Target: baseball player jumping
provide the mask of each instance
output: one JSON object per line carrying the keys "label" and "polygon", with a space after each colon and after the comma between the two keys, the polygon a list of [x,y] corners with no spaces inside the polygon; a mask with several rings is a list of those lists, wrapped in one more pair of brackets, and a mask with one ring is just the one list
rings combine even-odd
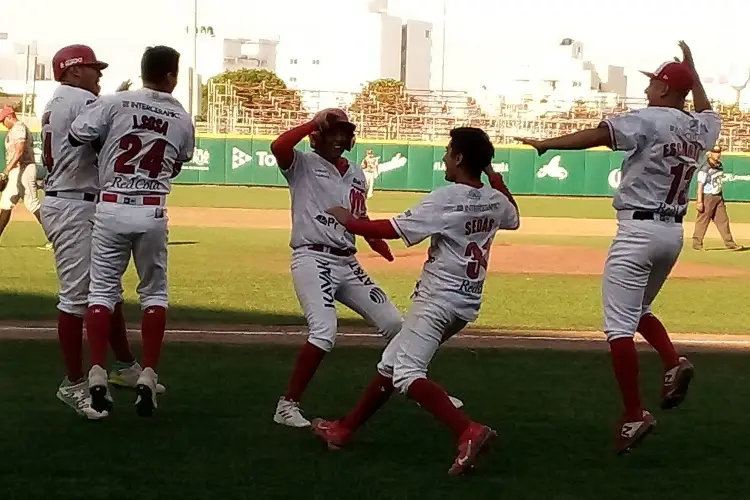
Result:
{"label": "baseball player jumping", "polygon": [[190,160],[194,151],[195,133],[191,118],[172,94],[177,82],[180,54],[170,47],[158,46],[146,49],[141,62],[141,72],[144,88],[102,97],[83,111],[72,124],[69,136],[70,143],[78,147],[99,140],[102,144],[99,160],[99,175],[102,188],[92,231],[91,276],[86,319],[91,361],[88,384],[94,410],[101,412],[111,410],[112,400],[108,390],[105,366],[106,349],[113,312],[121,294],[121,280],[132,255],[139,278],[138,292],[142,309],[143,369],[136,383],[136,408],[139,415],[150,416],[157,407],[157,370],[166,323],[167,295],[167,218],[165,200],[171,189],[171,181],[180,171],[182,164]]}
{"label": "baseball player jumping", "polygon": [[[645,91],[649,107],[603,120],[599,127],[544,141],[521,139],[541,154],[549,150],[577,150],[600,146],[627,152],[622,167],[622,179],[614,196],[613,207],[617,210],[618,229],[605,262],[602,290],[604,314],[604,331],[610,346],[614,372],[622,395],[624,414],[616,434],[615,447],[618,453],[627,452],[647,436],[657,421],[643,406],[639,386],[639,365],[634,339],[635,332],[639,332],[660,355],[665,369],[660,405],[664,409],[676,407],[685,399],[695,368],[687,359],[678,355],[664,326],[651,311],[651,305],[667,278],[678,258],[683,246],[683,220],[688,204],[687,190],[702,155],[713,147],[720,133],[720,117],[713,112],[696,70],[690,48],[681,40],[683,60],[665,63],[653,73],[645,73],[651,80]],[[685,99],[692,89],[695,112],[685,112]]]}
{"label": "baseball player jumping", "polygon": [[[87,311],[91,246],[91,231],[99,190],[96,151],[89,145],[74,148],[67,139],[72,122],[87,105],[94,103],[100,91],[99,83],[101,71],[109,65],[98,60],[90,47],[83,45],[71,45],[58,50],[53,59],[54,79],[61,83],[45,108],[42,118],[42,161],[48,172],[45,181],[45,195],[41,209],[41,222],[47,237],[53,244],[59,282],[58,325],[58,336],[66,368],[66,376],[57,392],[57,397],[81,415],[93,420],[107,416],[107,412],[98,412],[91,407],[87,381],[84,377],[82,353],[83,333],[83,317]],[[109,341],[117,360],[110,379],[113,384],[134,388],[142,370],[131,352],[120,298],[114,307]]]}
{"label": "baseball player jumping", "polygon": [[[412,305],[401,330],[385,349],[377,366],[378,373],[369,385],[353,410],[341,420],[333,421],[314,419],[312,431],[335,449],[349,442],[354,431],[363,425],[389,398],[396,389],[415,401],[449,428],[458,442],[458,454],[448,473],[459,476],[472,468],[476,459],[497,433],[489,427],[472,421],[452,404],[445,390],[427,377],[428,366],[440,344],[460,331],[478,316],[491,247],[496,232],[501,229],[514,230],[519,227],[519,213],[512,196],[505,186],[501,176],[493,171],[490,164],[494,155],[494,148],[487,134],[480,129],[468,127],[452,129],[444,158],[446,180],[453,184],[434,190],[415,207],[389,220],[370,220],[359,218],[342,206],[328,210],[347,232],[371,238],[402,239],[408,247],[430,238],[431,243],[421,277],[414,290]],[[482,171],[489,176],[492,187],[481,184]]]}
{"label": "baseball player jumping", "polygon": [[[292,226],[290,246],[293,250],[291,268],[294,287],[309,328],[309,337],[297,359],[285,394],[279,399],[274,417],[276,423],[292,427],[309,427],[310,423],[301,413],[299,401],[325,356],[334,346],[337,333],[336,300],[358,313],[377,329],[387,339],[393,338],[401,328],[402,318],[383,290],[376,285],[356,259],[355,235],[345,231],[326,210],[332,206],[343,205],[359,218],[367,218],[366,195],[366,181],[361,168],[342,157],[343,152],[351,149],[354,143],[355,126],[341,109],[327,109],[318,113],[313,120],[290,130],[279,136],[271,145],[271,149],[290,188],[292,203]],[[366,239],[370,247],[389,261],[394,259],[385,240]],[[314,152],[301,152],[294,147],[308,135]],[[453,397],[452,402],[459,407],[464,403]]]}
{"label": "baseball player jumping", "polygon": [[[5,138],[5,148],[6,166],[0,175],[5,177],[7,184],[0,194],[0,237],[10,221],[13,209],[19,200],[23,199],[25,207],[41,224],[40,213],[41,206],[37,193],[37,186],[36,182],[37,174],[33,148],[33,139],[29,129],[17,116],[12,107],[5,107],[0,112],[0,124],[4,125],[8,132]],[[51,250],[53,246],[48,242],[44,249]]]}

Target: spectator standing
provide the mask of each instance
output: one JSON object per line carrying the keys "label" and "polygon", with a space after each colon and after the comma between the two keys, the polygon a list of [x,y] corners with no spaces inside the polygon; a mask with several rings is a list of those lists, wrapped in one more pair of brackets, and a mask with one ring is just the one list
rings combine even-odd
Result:
{"label": "spectator standing", "polygon": [[380,157],[375,157],[372,150],[367,150],[366,155],[361,163],[361,167],[365,175],[367,187],[367,199],[373,198],[374,184],[378,174],[378,166]]}
{"label": "spectator standing", "polygon": [[[12,107],[5,107],[0,112],[0,122],[8,131],[5,140],[5,150],[6,166],[3,173],[8,178],[8,184],[0,196],[0,235],[2,235],[10,220],[13,209],[19,200],[23,200],[24,204],[29,212],[41,223],[40,214],[41,203],[37,195],[38,187],[36,181],[37,173],[33,148],[33,140],[30,130],[17,116]],[[52,251],[52,244],[48,242],[43,248]]]}
{"label": "spectator standing", "polygon": [[717,145],[707,154],[706,159],[697,174],[697,195],[696,206],[698,214],[693,235],[693,250],[703,250],[703,241],[710,222],[713,221],[723,240],[726,247],[731,250],[736,250],[742,248],[733,239],[730,228],[722,186],[724,175],[723,165],[721,161],[722,148]]}

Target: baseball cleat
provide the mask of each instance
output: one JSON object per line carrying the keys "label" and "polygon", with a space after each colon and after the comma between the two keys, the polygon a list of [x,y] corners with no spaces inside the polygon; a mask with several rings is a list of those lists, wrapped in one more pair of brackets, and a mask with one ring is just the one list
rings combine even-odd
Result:
{"label": "baseball cleat", "polygon": [[338,421],[328,421],[321,419],[313,419],[311,427],[313,433],[327,443],[329,450],[333,451],[338,450],[347,444],[351,439],[352,431],[346,428]]}
{"label": "baseball cleat", "polygon": [[66,377],[59,387],[56,394],[57,398],[75,411],[79,415],[85,417],[90,420],[98,420],[108,417],[108,411],[99,412],[92,408],[91,403],[91,398],[88,392],[88,384],[85,379],[73,385]]}
{"label": "baseball cleat", "polygon": [[107,381],[107,373],[105,369],[98,365],[94,365],[90,369],[87,382],[89,393],[91,397],[91,405],[94,410],[98,412],[111,412],[113,408],[113,400],[109,392]]}
{"label": "baseball cleat", "polygon": [[289,427],[302,428],[310,427],[311,423],[303,416],[299,406],[299,402],[296,402],[287,400],[283,397],[281,397],[278,402],[274,418],[275,423]]}
{"label": "baseball cleat", "polygon": [[683,402],[686,397],[690,383],[694,375],[694,367],[690,361],[684,357],[679,357],[679,364],[675,367],[665,372],[662,389],[661,406],[662,409],[669,409],[677,407]]}
{"label": "baseball cleat", "polygon": [[496,431],[487,426],[474,422],[472,422],[459,439],[458,447],[459,453],[448,472],[449,475],[456,476],[462,475],[473,469],[478,456],[487,450],[490,443],[497,435]]}
{"label": "baseball cleat", "polygon": [[158,406],[157,401],[157,394],[158,376],[152,368],[145,368],[141,373],[137,381],[136,386],[137,397],[135,404],[137,414],[142,417],[150,417]]}
{"label": "baseball cleat", "polygon": [[[123,388],[135,389],[139,378],[143,370],[140,364],[136,361],[129,363],[116,362],[109,374],[109,384]],[[157,395],[161,395],[165,393],[165,387],[161,384],[156,384],[156,391]]]}
{"label": "baseball cleat", "polygon": [[618,432],[615,439],[615,448],[617,454],[623,454],[628,452],[633,448],[642,442],[644,438],[654,430],[656,423],[655,419],[647,410],[642,410],[642,420],[628,421],[624,419],[620,422]]}

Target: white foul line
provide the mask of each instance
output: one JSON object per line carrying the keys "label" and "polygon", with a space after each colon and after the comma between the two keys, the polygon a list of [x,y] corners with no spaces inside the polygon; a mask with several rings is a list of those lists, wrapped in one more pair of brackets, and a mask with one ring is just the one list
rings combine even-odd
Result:
{"label": "white foul line", "polygon": [[[505,340],[551,342],[557,341],[570,342],[606,342],[603,335],[599,338],[594,338],[587,336],[561,336],[520,335],[496,334],[490,333],[486,334],[459,334],[456,339],[479,340],[495,340],[500,339]],[[244,336],[307,336],[307,331],[267,331],[184,329],[167,329],[165,333],[177,335],[187,334],[211,335],[209,334]],[[750,340],[674,339],[673,343],[681,345],[697,345],[750,347]],[[0,326],[0,331],[22,331],[55,333],[57,329],[53,327],[32,326]],[[340,336],[355,338],[383,338],[377,333],[345,333],[338,332]],[[637,343],[646,343],[642,339],[637,339]]]}

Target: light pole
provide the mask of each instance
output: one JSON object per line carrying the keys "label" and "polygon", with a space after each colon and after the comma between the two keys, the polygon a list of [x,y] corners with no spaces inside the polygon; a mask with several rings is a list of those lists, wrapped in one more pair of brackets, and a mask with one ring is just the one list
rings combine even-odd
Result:
{"label": "light pole", "polygon": [[444,92],[445,88],[445,65],[446,43],[446,21],[447,17],[446,13],[447,9],[447,0],[443,0],[442,27],[442,41],[441,72],[441,92]]}
{"label": "light pole", "polygon": [[192,88],[191,103],[191,113],[194,123],[197,119],[197,117],[200,112],[199,105],[199,94],[200,96],[199,81],[197,67],[197,49],[198,27],[198,0],[193,0],[193,21],[192,60],[192,67],[191,84]]}

